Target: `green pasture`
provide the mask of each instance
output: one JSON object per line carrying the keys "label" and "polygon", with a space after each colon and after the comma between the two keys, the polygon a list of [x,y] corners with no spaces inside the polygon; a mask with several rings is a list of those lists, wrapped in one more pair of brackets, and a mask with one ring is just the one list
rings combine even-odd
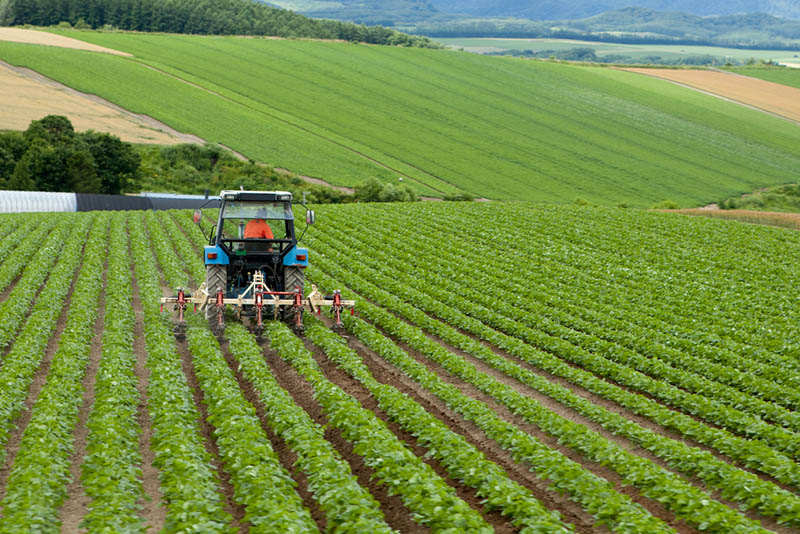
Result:
{"label": "green pasture", "polygon": [[794,124],[655,79],[611,69],[563,65],[444,51],[290,40],[87,32],[68,32],[70,36],[134,54],[135,59],[13,43],[0,43],[0,59],[29,67],[80,90],[95,93],[133,111],[153,116],[176,128],[231,147],[253,159],[342,185],[353,185],[370,177],[413,184],[420,194],[440,194],[460,190],[488,198],[570,202],[579,197],[596,203],[647,206],[668,198],[688,207],[761,187],[794,181],[800,168],[800,130]]}
{"label": "green pasture", "polygon": [[671,45],[649,44],[621,44],[590,41],[555,39],[479,38],[438,38],[435,40],[453,48],[463,48],[468,51],[483,53],[492,51],[513,50],[511,49],[536,51],[551,50],[567,50],[575,48],[592,48],[598,56],[623,55],[635,58],[643,58],[649,56],[660,56],[666,59],[677,59],[690,56],[707,55],[744,61],[753,58],[757,60],[770,60],[800,63],[800,51],[743,49],[708,46]]}
{"label": "green pasture", "polygon": [[[743,75],[750,76],[800,89],[800,68],[766,68],[743,67],[739,68],[732,68],[726,69]],[[800,63],[800,59],[796,59],[795,62]]]}

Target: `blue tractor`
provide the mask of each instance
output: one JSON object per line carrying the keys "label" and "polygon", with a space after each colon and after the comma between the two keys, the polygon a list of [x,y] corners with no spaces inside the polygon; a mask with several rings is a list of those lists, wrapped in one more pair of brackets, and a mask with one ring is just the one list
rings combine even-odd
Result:
{"label": "blue tractor", "polygon": [[[249,319],[251,330],[260,338],[264,319],[281,319],[288,322],[298,334],[303,334],[302,312],[306,308],[318,313],[322,306],[333,307],[335,319],[334,329],[341,329],[341,313],[346,307],[352,311],[355,302],[343,300],[338,290],[329,296],[321,296],[314,285],[309,295],[304,295],[305,269],[309,264],[309,250],[298,246],[299,238],[296,233],[292,194],[284,191],[246,191],[224,190],[219,194],[221,203],[217,223],[209,231],[209,243],[204,249],[206,280],[192,295],[179,288],[176,296],[161,298],[162,303],[172,303],[180,315],[174,332],[180,338],[185,335],[184,311],[190,303],[204,312],[212,330],[218,336],[223,333],[225,324],[225,310],[229,305],[240,320]],[[316,221],[314,212],[306,208],[306,229]],[[199,223],[201,218],[199,210],[195,212],[195,222]]]}

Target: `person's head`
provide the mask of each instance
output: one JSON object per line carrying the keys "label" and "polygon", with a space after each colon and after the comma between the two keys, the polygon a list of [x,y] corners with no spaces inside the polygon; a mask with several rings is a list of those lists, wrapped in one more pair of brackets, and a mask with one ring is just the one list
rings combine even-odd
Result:
{"label": "person's head", "polygon": [[260,208],[257,210],[256,217],[258,219],[264,219],[267,217],[267,213],[266,209],[262,208]]}

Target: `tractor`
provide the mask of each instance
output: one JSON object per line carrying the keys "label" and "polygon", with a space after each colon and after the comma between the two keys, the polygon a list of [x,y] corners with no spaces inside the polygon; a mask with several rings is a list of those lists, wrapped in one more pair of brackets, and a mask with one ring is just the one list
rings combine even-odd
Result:
{"label": "tractor", "polygon": [[[308,250],[297,246],[309,225],[315,223],[315,213],[306,207],[306,225],[299,239],[296,234],[292,193],[283,191],[247,191],[223,190],[220,194],[220,205],[217,223],[208,232],[209,244],[203,248],[207,279],[192,294],[179,287],[175,296],[161,298],[162,308],[164,304],[172,304],[178,313],[178,321],[175,330],[176,337],[183,339],[186,333],[185,312],[190,304],[204,313],[212,331],[219,337],[224,333],[226,307],[230,305],[238,320],[249,319],[251,331],[260,338],[263,332],[263,321],[267,319],[280,319],[289,323],[297,334],[304,334],[302,315],[304,309],[318,313],[323,306],[332,307],[334,314],[334,330],[342,330],[341,314],[346,308],[353,312],[354,301],[342,299],[340,291],[324,297],[312,284],[312,291],[304,296],[305,269],[309,264]],[[193,222],[200,224],[203,212],[196,209]]]}

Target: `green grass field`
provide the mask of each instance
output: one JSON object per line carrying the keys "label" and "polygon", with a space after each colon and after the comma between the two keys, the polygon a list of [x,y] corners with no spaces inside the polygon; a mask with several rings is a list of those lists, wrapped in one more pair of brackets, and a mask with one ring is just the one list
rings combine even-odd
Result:
{"label": "green grass field", "polygon": [[765,68],[743,67],[741,68],[734,68],[726,69],[737,73],[758,78],[769,81],[793,87],[800,89],[800,69],[792,68]]}
{"label": "green grass field", "polygon": [[579,197],[598,203],[646,206],[668,198],[688,207],[761,187],[791,181],[800,167],[800,130],[791,123],[657,80],[610,69],[562,65],[434,50],[418,50],[324,42],[86,32],[68,32],[70,36],[133,53],[136,59],[10,43],[0,43],[0,59],[19,65],[25,65],[85,92],[95,93],[129,109],[156,117],[176,128],[234,148],[251,158],[342,185],[354,185],[371,176],[414,184],[421,194],[440,194],[460,190],[491,198],[570,202]]}
{"label": "green grass field", "polygon": [[454,48],[463,48],[468,51],[481,52],[509,50],[513,49],[538,51],[547,50],[566,50],[578,47],[591,47],[598,56],[623,55],[638,58],[649,56],[660,56],[666,59],[677,59],[690,56],[709,55],[741,61],[745,61],[751,58],[784,62],[800,62],[800,53],[784,50],[766,50],[744,49],[704,46],[647,44],[624,44],[589,41],[558,39],[474,38],[441,38],[436,41]]}

